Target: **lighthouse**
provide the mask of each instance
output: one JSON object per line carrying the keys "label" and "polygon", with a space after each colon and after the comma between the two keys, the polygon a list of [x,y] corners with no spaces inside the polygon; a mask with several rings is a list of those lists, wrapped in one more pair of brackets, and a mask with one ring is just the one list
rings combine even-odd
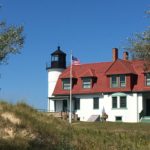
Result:
{"label": "lighthouse", "polygon": [[53,99],[50,99],[50,97],[53,97],[53,92],[57,82],[59,76],[62,72],[65,68],[66,70],[66,53],[63,52],[60,48],[60,46],[58,46],[57,50],[56,50],[52,53],[51,54],[51,61],[50,65],[46,67],[46,69],[48,73],[48,112],[54,112],[55,110],[55,104]]}

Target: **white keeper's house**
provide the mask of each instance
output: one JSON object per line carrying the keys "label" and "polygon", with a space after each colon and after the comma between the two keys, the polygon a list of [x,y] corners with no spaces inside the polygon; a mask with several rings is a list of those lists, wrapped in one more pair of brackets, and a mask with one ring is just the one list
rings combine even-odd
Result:
{"label": "white keeper's house", "polygon": [[[139,60],[128,60],[128,52],[123,53],[122,59],[118,59],[118,49],[114,48],[112,51],[112,61],[108,62],[101,62],[84,64],[76,65],[72,65],[72,102],[71,109],[72,113],[76,114],[81,121],[89,121],[92,116],[101,116],[104,111],[108,116],[107,121],[112,121],[133,122],[150,121],[150,71],[144,69],[145,65],[143,61]],[[47,66],[48,78],[48,112],[69,112],[70,104],[70,66],[66,67],[66,54],[59,48],[51,54],[51,65]]]}

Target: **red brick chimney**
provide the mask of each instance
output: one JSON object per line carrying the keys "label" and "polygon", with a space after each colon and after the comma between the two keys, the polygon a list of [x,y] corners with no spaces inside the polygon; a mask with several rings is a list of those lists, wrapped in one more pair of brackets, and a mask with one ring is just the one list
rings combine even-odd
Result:
{"label": "red brick chimney", "polygon": [[113,48],[112,51],[112,57],[113,61],[116,61],[118,58],[118,49],[117,48]]}
{"label": "red brick chimney", "polygon": [[128,52],[123,52],[123,60],[128,60]]}

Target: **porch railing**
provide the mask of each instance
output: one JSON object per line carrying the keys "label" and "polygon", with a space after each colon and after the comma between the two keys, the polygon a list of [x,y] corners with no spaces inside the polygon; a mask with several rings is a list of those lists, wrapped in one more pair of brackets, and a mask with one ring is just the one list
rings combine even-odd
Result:
{"label": "porch railing", "polygon": [[[37,111],[42,112],[48,115],[51,115],[57,118],[60,118],[66,120],[69,118],[69,111],[65,111],[64,113],[64,111],[58,112],[50,112],[52,111],[49,112],[45,109],[36,109]],[[75,120],[79,120],[77,113],[76,115],[75,112],[72,112],[72,119]]]}
{"label": "porch railing", "polygon": [[[47,112],[48,115],[51,115],[57,118],[62,118],[60,119],[67,120],[69,117],[69,112]],[[76,115],[73,111],[72,114],[72,119],[76,121],[79,119],[77,113]]]}

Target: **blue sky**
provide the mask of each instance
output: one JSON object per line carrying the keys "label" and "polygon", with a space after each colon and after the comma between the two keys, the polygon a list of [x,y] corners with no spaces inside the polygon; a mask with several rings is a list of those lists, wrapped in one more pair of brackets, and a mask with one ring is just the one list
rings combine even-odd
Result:
{"label": "blue sky", "polygon": [[5,20],[8,24],[23,25],[24,27],[25,43],[20,55],[10,56],[8,60],[9,65],[0,65],[0,72],[1,76],[0,83],[0,98],[1,98],[13,103],[19,101],[23,101],[37,108],[47,109],[47,81],[46,62],[50,61],[50,55],[55,49],[56,51],[58,44],[67,54],[67,63],[69,66],[69,60],[70,50],[73,50],[73,55],[80,59],[81,63],[99,62],[112,60],[112,48],[115,47],[119,48],[120,56],[122,58],[123,47],[125,46],[126,38],[131,37],[133,33],[144,31],[148,25],[149,20],[145,16],[144,11],[149,9],[150,4],[148,0],[105,0],[12,0],[0,0],[2,7],[0,10],[0,20]]}

